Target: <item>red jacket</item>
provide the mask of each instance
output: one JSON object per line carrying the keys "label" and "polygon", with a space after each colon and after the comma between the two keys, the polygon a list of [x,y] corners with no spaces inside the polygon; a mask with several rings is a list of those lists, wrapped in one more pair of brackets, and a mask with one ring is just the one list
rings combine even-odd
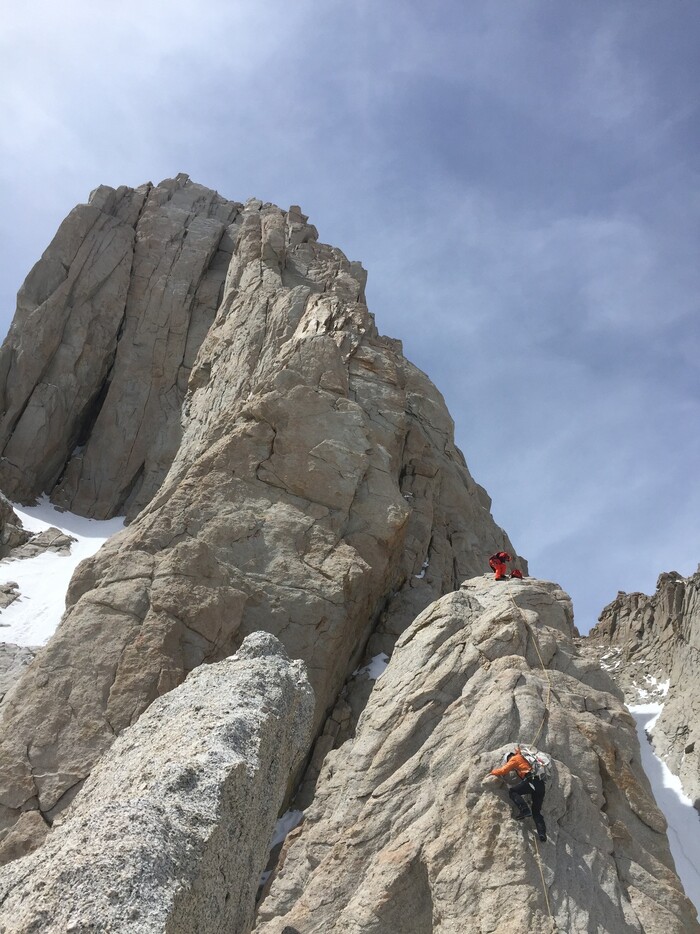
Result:
{"label": "red jacket", "polygon": [[522,779],[526,778],[532,771],[532,767],[519,750],[502,766],[491,770],[490,774],[498,777],[502,777],[515,769],[519,777]]}
{"label": "red jacket", "polygon": [[502,551],[491,556],[489,560],[490,562],[494,561],[499,563],[503,563],[512,561],[512,557],[506,552]]}

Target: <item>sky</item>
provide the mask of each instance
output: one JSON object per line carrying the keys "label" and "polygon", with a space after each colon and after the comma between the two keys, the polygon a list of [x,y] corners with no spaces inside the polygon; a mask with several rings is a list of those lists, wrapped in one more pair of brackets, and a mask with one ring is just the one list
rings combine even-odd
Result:
{"label": "sky", "polygon": [[700,561],[700,383],[699,141],[700,5],[694,0],[659,3],[648,0],[488,0],[209,0],[204,6],[178,0],[123,0],[118,4],[29,0],[4,10],[0,39],[0,325],[3,335],[11,322],[17,289],[67,213],[97,186],[157,182],[181,172],[235,201],[256,197],[285,207],[299,203],[325,241],[363,263],[369,274],[367,298],[381,332],[402,340],[406,355],[432,378],[447,400],[470,471],[493,497],[492,513],[537,577],[558,581],[573,597],[577,626],[586,632],[618,590],[652,592],[662,570],[692,574]]}

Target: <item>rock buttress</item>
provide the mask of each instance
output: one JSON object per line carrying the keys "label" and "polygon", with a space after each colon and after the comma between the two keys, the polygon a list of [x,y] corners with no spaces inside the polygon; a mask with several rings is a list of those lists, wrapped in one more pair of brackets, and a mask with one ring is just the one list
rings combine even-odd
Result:
{"label": "rock buttress", "polygon": [[302,662],[289,661],[280,643],[269,634],[258,633],[248,638],[235,658],[196,670],[180,687],[152,705],[138,723],[123,733],[95,770],[66,819],[51,831],[42,849],[0,870],[0,933],[25,934],[37,931],[118,931],[124,934],[191,934],[195,932],[245,934],[251,929],[258,880],[266,862],[269,842],[292,773],[308,743],[313,717],[313,696]]}
{"label": "rock buttress", "polygon": [[[487,931],[604,931],[608,934],[685,934],[700,931],[694,911],[675,873],[661,812],[657,809],[641,764],[634,724],[611,680],[594,662],[580,658],[574,646],[570,600],[556,585],[533,580],[505,585],[478,578],[430,606],[402,636],[361,717],[355,738],[328,755],[306,820],[292,836],[282,866],[259,913],[255,934],[483,934]],[[539,844],[531,821],[514,822],[505,785],[483,778],[517,742],[532,742],[552,756],[555,770],[542,807],[550,840]]]}

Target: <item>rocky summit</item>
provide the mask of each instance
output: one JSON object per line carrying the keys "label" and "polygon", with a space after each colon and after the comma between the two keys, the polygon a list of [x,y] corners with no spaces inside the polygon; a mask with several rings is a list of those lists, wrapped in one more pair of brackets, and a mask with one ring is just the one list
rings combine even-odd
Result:
{"label": "rocky summit", "polygon": [[[570,599],[554,584],[528,578],[528,566],[490,514],[490,498],[468,471],[441,394],[403,355],[400,342],[381,335],[365,302],[365,271],[324,242],[299,207],[232,201],[180,175],[135,189],[100,187],[69,215],[19,291],[16,317],[0,353],[0,487],[9,500],[26,504],[46,495],[58,507],[95,519],[126,515],[127,526],[78,567],[67,590],[65,614],[44,647],[2,645],[0,652],[0,863],[0,934],[100,931],[176,934],[269,934],[425,934],[531,930],[649,934],[699,931],[696,915],[673,868],[664,818],[651,795],[631,717],[601,658],[626,615],[587,649],[576,636]],[[535,837],[532,820],[512,821],[507,785],[486,776],[518,742],[546,749],[555,766],[543,803],[548,839]],[[0,498],[0,558],[44,561],[72,545],[52,531],[26,534],[10,503]],[[495,581],[487,572],[489,555],[504,548],[526,579]],[[9,576],[0,589],[0,614],[25,597]],[[688,647],[697,645],[693,627],[676,618]],[[678,647],[674,672],[692,672]],[[676,592],[663,605],[687,607]]]}

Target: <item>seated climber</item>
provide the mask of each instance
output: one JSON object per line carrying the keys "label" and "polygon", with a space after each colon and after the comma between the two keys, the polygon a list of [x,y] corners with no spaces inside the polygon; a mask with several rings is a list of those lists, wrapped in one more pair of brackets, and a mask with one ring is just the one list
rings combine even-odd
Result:
{"label": "seated climber", "polygon": [[523,575],[522,571],[516,568],[512,571],[511,575],[511,579],[518,579],[522,580],[523,579]]}
{"label": "seated climber", "polygon": [[495,580],[507,580],[507,571],[506,564],[514,559],[505,551],[500,551],[489,557],[489,565],[495,572]]}
{"label": "seated climber", "polygon": [[[517,747],[515,752],[509,754],[504,765],[498,768],[492,769],[487,777],[492,776],[502,778],[515,770],[520,781],[509,787],[509,796],[518,809],[518,813],[514,815],[516,820],[522,820],[532,815],[540,841],[546,841],[546,826],[541,813],[541,808],[545,794],[545,783],[543,779],[536,776],[532,765]],[[531,808],[527,805],[523,797],[524,793],[531,797]]]}

